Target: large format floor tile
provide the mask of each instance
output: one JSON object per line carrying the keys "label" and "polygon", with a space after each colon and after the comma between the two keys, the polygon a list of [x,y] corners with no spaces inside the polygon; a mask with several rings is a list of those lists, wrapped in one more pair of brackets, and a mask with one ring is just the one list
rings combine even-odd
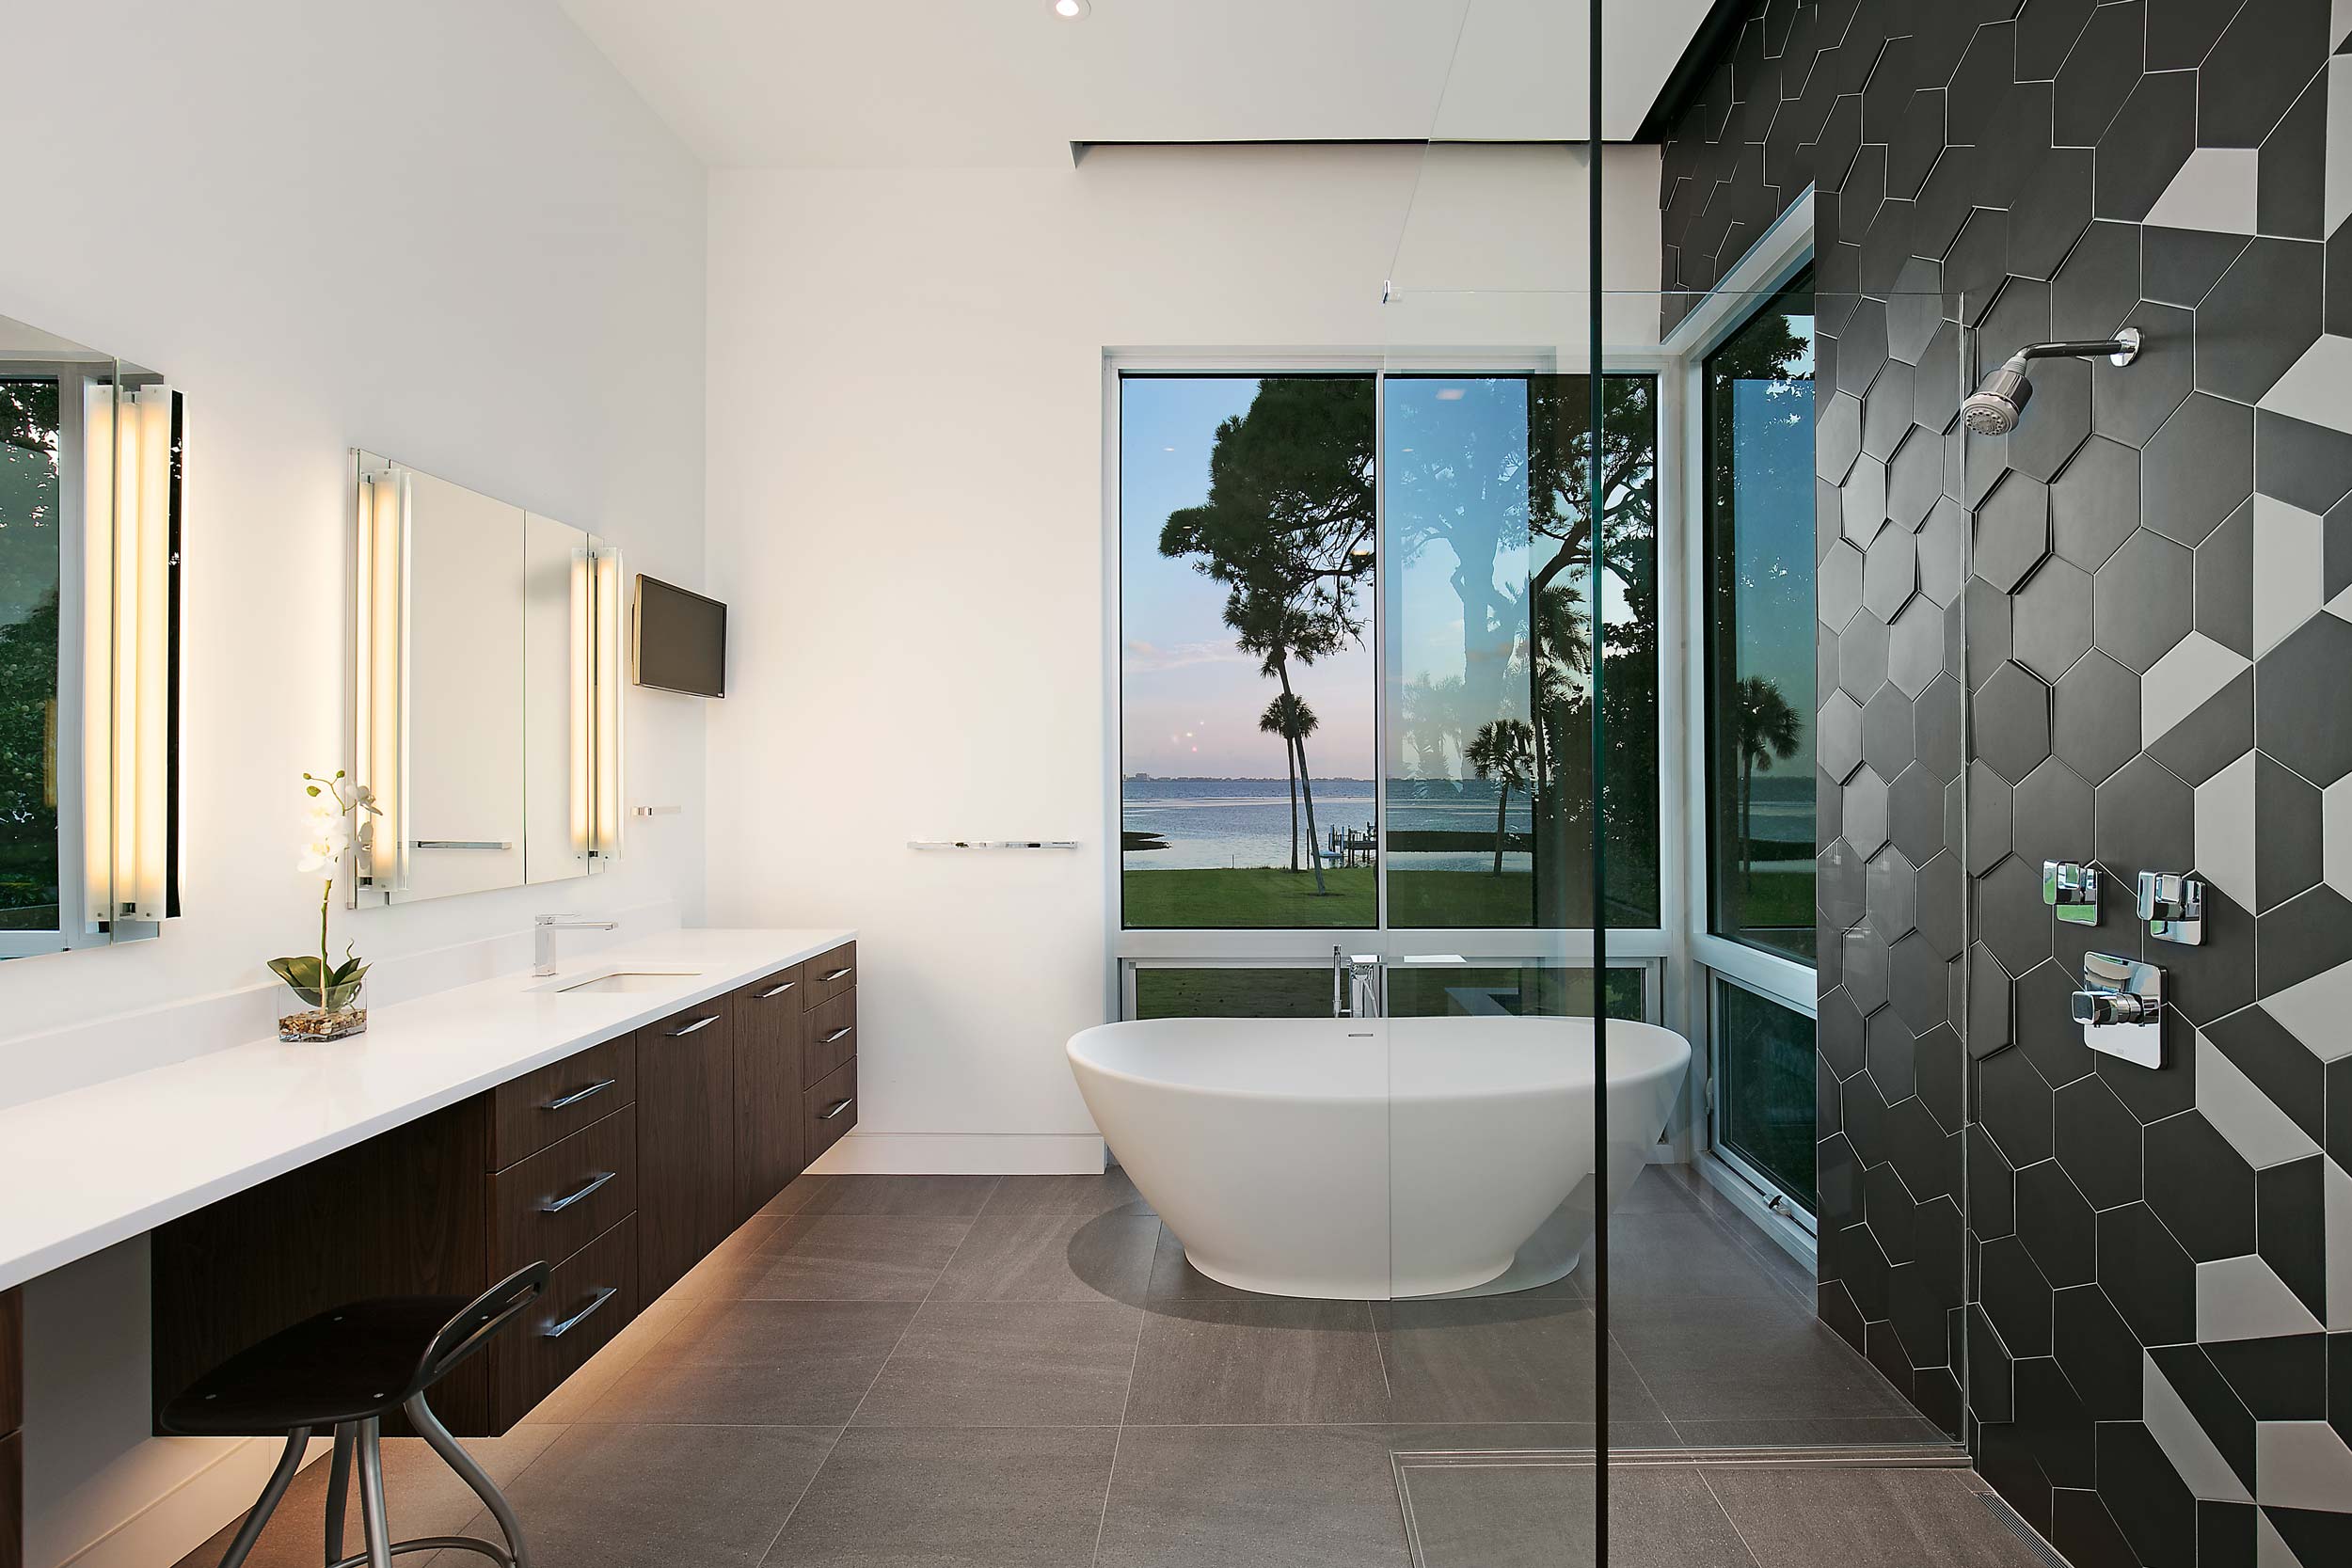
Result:
{"label": "large format floor tile", "polygon": [[1004,1177],[981,1212],[987,1214],[1025,1213],[1152,1213],[1151,1208],[1123,1171],[1115,1167],[1100,1175],[1014,1175]]}
{"label": "large format floor tile", "polygon": [[[1380,1304],[1374,1308],[1396,1419],[1414,1422],[1593,1421],[1597,1417],[1595,1322],[1592,1311],[1569,1300],[1533,1301],[1501,1298]],[[1653,1423],[1661,1417],[1622,1355],[1612,1355],[1612,1420]]]}
{"label": "large format floor tile", "polygon": [[1102,1523],[1100,1568],[1401,1568],[1409,1560],[1387,1446],[1380,1429],[1354,1427],[1130,1427],[1123,1432]]}
{"label": "large format floor tile", "polygon": [[1148,1290],[1152,1298],[1219,1298],[1232,1300],[1259,1300],[1269,1299],[1257,1292],[1244,1291],[1214,1279],[1190,1266],[1182,1242],[1163,1223],[1157,1237]]}
{"label": "large format floor tile", "polygon": [[858,1426],[1065,1426],[1118,1424],[1127,1399],[1143,1312],[1117,1303],[958,1303],[932,1301],[921,1307],[854,1417]]}
{"label": "large format floor tile", "polygon": [[[421,1438],[384,1438],[383,1446],[388,1520],[396,1538],[460,1533],[481,1505],[473,1493]],[[317,1568],[324,1560],[325,1501],[330,1469],[325,1459],[312,1462],[298,1473],[247,1560],[247,1568]],[[562,1426],[520,1426],[502,1438],[467,1440],[466,1447],[500,1487],[506,1488],[564,1433]],[[215,1568],[243,1520],[242,1514],[181,1560],[176,1568]],[[343,1549],[346,1554],[361,1549],[360,1516],[356,1480],[346,1506]]]}
{"label": "large format floor tile", "polygon": [[1160,1224],[1149,1215],[1039,1213],[982,1216],[976,1221],[934,1291],[936,1299],[1002,1301],[1116,1301],[1138,1305],[1144,1298]]}
{"label": "large format floor tile", "polygon": [[1162,1302],[1146,1312],[1125,1419],[1130,1423],[1164,1425],[1384,1422],[1391,1417],[1389,1391],[1369,1308],[1362,1303],[1264,1298]]}
{"label": "large format floor tile", "polygon": [[[1612,1307],[1625,1308],[1657,1298],[1678,1300],[1701,1296],[1772,1298],[1784,1302],[1810,1300],[1810,1283],[1799,1296],[1756,1254],[1740,1243],[1721,1220],[1692,1210],[1619,1216],[1611,1222],[1608,1266]],[[1589,1298],[1597,1284],[1595,1264],[1589,1253],[1573,1276]]]}
{"label": "large format floor tile", "polygon": [[914,1304],[759,1301],[701,1303],[580,1418],[583,1421],[838,1426],[849,1420],[914,1315]]}
{"label": "large format floor tile", "polygon": [[2043,1561],[1980,1500],[1984,1483],[1966,1469],[1808,1469],[1762,1466],[1707,1466],[1708,1481],[1761,1568],[1809,1568],[1827,1562],[1845,1568],[2043,1568]]}
{"label": "large format floor tile", "polygon": [[1708,1297],[1679,1300],[1648,1298],[1612,1307],[1612,1333],[1665,1417],[1674,1420],[1911,1415],[1914,1411],[1869,1364],[1804,1307],[1770,1299]]}
{"label": "large format floor tile", "polygon": [[979,1214],[1002,1179],[998,1177],[963,1175],[811,1175],[796,1179],[762,1209],[762,1214],[819,1213],[891,1214],[968,1218]]}
{"label": "large format floor tile", "polygon": [[851,1430],[843,1434],[768,1557],[774,1568],[1089,1568],[1102,1525],[1104,1499],[1120,1433],[1116,1427],[1047,1429]]}
{"label": "large format floor tile", "polygon": [[[506,1491],[526,1530],[533,1561],[566,1568],[644,1568],[650,1564],[691,1564],[695,1568],[757,1568],[834,1442],[834,1429],[765,1426],[657,1426],[590,1424],[566,1430]],[[435,1559],[433,1568],[458,1568],[483,1560],[470,1554],[445,1553]],[[472,1519],[467,1532],[496,1540],[494,1524],[485,1511]]]}
{"label": "large format floor tile", "polygon": [[[1403,1477],[1425,1568],[1598,1568],[1596,1474],[1590,1465],[1418,1465],[1407,1464]],[[1738,1532],[1695,1466],[1620,1466],[1611,1472],[1609,1568],[1756,1568]]]}
{"label": "large format floor tile", "polygon": [[764,1299],[922,1301],[929,1295],[974,1223],[961,1218],[878,1214],[824,1213],[789,1215],[751,1252],[739,1277],[740,1297]]}

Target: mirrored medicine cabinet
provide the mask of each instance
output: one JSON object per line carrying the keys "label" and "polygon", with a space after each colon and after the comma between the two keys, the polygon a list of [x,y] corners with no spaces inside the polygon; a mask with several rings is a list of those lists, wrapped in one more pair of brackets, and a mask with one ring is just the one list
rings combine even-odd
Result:
{"label": "mirrored medicine cabinet", "polygon": [[617,550],[586,531],[368,451],[354,451],[351,540],[352,716],[346,770],[373,793],[377,814],[364,820],[353,854],[353,906],[412,901],[579,878],[605,869],[620,852],[621,570]]}

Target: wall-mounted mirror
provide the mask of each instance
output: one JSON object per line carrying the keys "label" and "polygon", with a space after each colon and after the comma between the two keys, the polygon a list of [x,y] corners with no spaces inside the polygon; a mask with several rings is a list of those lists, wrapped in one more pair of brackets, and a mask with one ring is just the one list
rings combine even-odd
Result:
{"label": "wall-mounted mirror", "polygon": [[618,554],[584,531],[372,452],[354,452],[352,775],[373,791],[378,808],[355,855],[354,903],[414,901],[591,875],[618,853]]}
{"label": "wall-mounted mirror", "polygon": [[160,375],[15,321],[0,317],[0,958],[15,958],[151,937],[178,911],[177,793],[182,403]]}

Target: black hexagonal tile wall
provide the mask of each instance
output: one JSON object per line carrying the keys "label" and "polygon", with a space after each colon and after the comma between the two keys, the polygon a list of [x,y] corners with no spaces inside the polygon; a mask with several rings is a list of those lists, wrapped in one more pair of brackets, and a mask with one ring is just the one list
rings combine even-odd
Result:
{"label": "black hexagonal tile wall", "polygon": [[2152,529],[2137,530],[2093,576],[2092,633],[2097,646],[2135,672],[2144,673],[2186,636],[2192,627],[2194,601],[2193,557],[2182,545]]}
{"label": "black hexagonal tile wall", "polygon": [[2181,404],[2143,449],[2142,474],[2144,503],[2143,525],[2185,546],[2198,546],[2254,492],[2254,416],[2251,408],[2197,392]]}
{"label": "black hexagonal tile wall", "polygon": [[2012,662],[2001,665],[1987,681],[1976,700],[1976,733],[1979,754],[2004,780],[2017,784],[2051,754],[2050,688],[2021,665]]}
{"label": "black hexagonal tile wall", "polygon": [[[2341,615],[2312,616],[2254,658],[2255,487],[2328,522],[2315,570],[2325,602],[2352,585],[2352,435],[2253,407],[2323,329],[2352,336],[2352,224],[2321,233],[2328,101],[2328,0],[1751,1],[1729,54],[1665,147],[1664,262],[1670,286],[1711,284],[1808,183],[1817,195],[1821,769],[1856,784],[1820,792],[1822,1315],[1931,1415],[1966,1339],[1982,1472],[2079,1563],[2252,1562],[2255,1507],[2195,1500],[2138,1417],[2143,1344],[2232,1465],[2247,1464],[2253,1420],[2319,1418],[2269,1402],[2247,1350],[2196,1346],[2195,1265],[2174,1226],[2204,1255],[2247,1244],[2246,1183],[2200,1130],[2197,1030],[2229,1038],[2248,1077],[2352,1169],[2351,1060],[2327,1065],[2292,1041],[2293,1083],[2247,1038],[2265,995],[2352,960],[2352,900],[2327,883],[2327,785],[2352,779],[2352,724],[2335,722],[2352,681],[2352,629]],[[2064,1009],[2084,950],[2139,950],[2127,883],[2136,870],[2196,868],[2199,785],[2236,764],[2252,770],[2253,835],[2245,906],[2215,888],[2206,946],[2159,955],[2177,978],[2164,1068],[2153,1071],[2087,1052]],[[2128,323],[2145,335],[2137,361],[2040,364],[2026,423],[2006,439],[1957,435],[1964,321],[1992,358],[2031,337],[2096,338]],[[2246,234],[2142,227],[2198,146],[2260,149]],[[2312,1155],[2252,1178],[2252,1231],[2272,1272],[2313,1309],[2326,1304],[2312,1225],[2272,1219],[2312,1210]],[[1942,1278],[1928,1206],[1939,1142],[1963,1142],[1979,1313],[1959,1277]],[[2095,854],[2107,881],[2099,927],[2056,926],[2036,899],[2039,858]],[[2275,1508],[2261,1515],[2307,1563],[2344,1556],[2345,1516]],[[2166,657],[2194,634],[2250,663],[2183,711],[2160,683],[2227,673],[2213,651]],[[2220,1170],[2216,1213],[2163,1176],[2204,1162]],[[1971,1063],[1985,1121],[1962,1132],[1967,1098],[1942,1062]],[[1963,966],[1970,875],[1984,923]],[[1961,688],[1973,694],[1972,757],[1958,746]]]}
{"label": "black hexagonal tile wall", "polygon": [[2050,551],[2048,488],[2040,480],[2014,471],[2000,479],[1976,513],[1975,574],[2005,593],[2013,593]]}
{"label": "black hexagonal tile wall", "polygon": [[2138,525],[2140,503],[2139,452],[2104,436],[2094,436],[2074,454],[2051,488],[2051,529],[2056,554],[2089,573],[2106,563]]}

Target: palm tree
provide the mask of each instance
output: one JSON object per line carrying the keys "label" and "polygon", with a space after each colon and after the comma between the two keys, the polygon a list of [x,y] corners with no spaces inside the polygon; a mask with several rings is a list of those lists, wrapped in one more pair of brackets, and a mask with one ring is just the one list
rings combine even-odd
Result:
{"label": "palm tree", "polygon": [[1289,777],[1291,815],[1291,846],[1290,871],[1298,871],[1299,786],[1304,739],[1319,726],[1319,719],[1302,698],[1287,690],[1270,703],[1258,722],[1261,732],[1282,736]]}
{"label": "palm tree", "polygon": [[1785,761],[1794,756],[1803,729],[1799,716],[1772,682],[1763,677],[1752,675],[1740,678],[1735,688],[1733,708],[1736,745],[1741,768],[1740,809],[1741,854],[1744,884],[1752,889],[1755,854],[1752,819],[1753,778],[1755,771],[1770,771],[1775,759]]}
{"label": "palm tree", "polygon": [[1463,754],[1480,779],[1492,779],[1498,784],[1498,811],[1493,875],[1502,876],[1507,831],[1507,805],[1511,790],[1532,788],[1534,758],[1534,732],[1524,721],[1506,719],[1483,724]]}

